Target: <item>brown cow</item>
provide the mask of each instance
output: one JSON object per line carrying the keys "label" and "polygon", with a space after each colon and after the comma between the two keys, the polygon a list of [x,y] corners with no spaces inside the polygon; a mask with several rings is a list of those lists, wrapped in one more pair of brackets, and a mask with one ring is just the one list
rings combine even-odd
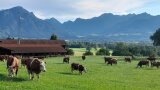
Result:
{"label": "brown cow", "polygon": [[10,56],[9,56],[7,60],[7,66],[8,72],[8,76],[13,77],[15,74],[17,76],[19,65],[19,61],[16,57]]}
{"label": "brown cow", "polygon": [[72,74],[74,70],[78,70],[81,75],[82,75],[83,70],[85,72],[86,72],[86,68],[82,65],[76,63],[72,63],[71,66],[71,68]]}
{"label": "brown cow", "polygon": [[154,66],[158,68],[159,68],[160,64],[160,62],[154,61],[156,62],[151,62],[151,67],[155,67]]}
{"label": "brown cow", "polygon": [[131,64],[131,58],[129,57],[125,57],[125,62],[130,62]]}
{"label": "brown cow", "polygon": [[111,58],[113,59],[111,59],[107,61],[108,63],[106,64],[110,64],[112,67],[112,64],[117,64],[117,59]]}
{"label": "brown cow", "polygon": [[82,60],[85,60],[86,58],[86,56],[84,55],[82,55]]}
{"label": "brown cow", "polygon": [[[39,75],[41,71],[45,72],[46,71],[45,62],[44,61],[37,58],[29,58],[24,61],[29,75],[29,79],[32,79],[32,81],[34,77],[34,73],[37,74],[37,78],[39,79]],[[31,77],[31,75],[32,75],[32,76]]]}
{"label": "brown cow", "polygon": [[65,56],[63,59],[63,63],[66,63],[64,62],[69,63],[70,58],[68,57],[70,56]]}
{"label": "brown cow", "polygon": [[156,59],[154,55],[150,55],[147,59],[152,62],[155,62]]}
{"label": "brown cow", "polygon": [[8,56],[6,55],[0,55],[0,61],[3,61],[3,63],[6,59],[7,61]]}
{"label": "brown cow", "polygon": [[105,63],[112,59],[111,57],[104,57],[104,59]]}
{"label": "brown cow", "polygon": [[31,58],[27,57],[26,58],[22,58],[21,61],[21,67],[24,66],[25,66],[25,62],[29,59]]}
{"label": "brown cow", "polygon": [[139,61],[139,63],[137,64],[137,68],[140,67],[142,67],[144,65],[149,66],[149,61],[147,60],[143,60]]}

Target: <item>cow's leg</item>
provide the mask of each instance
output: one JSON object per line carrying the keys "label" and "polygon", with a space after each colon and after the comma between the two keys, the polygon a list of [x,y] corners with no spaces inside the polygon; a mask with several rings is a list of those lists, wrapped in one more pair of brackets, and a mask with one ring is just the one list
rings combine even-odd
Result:
{"label": "cow's leg", "polygon": [[31,79],[31,71],[30,70],[26,70],[28,71],[29,79]]}
{"label": "cow's leg", "polygon": [[15,73],[17,77],[18,69],[17,67],[16,69],[16,73]]}
{"label": "cow's leg", "polygon": [[39,80],[40,76],[39,74],[35,74],[37,75],[37,79]]}
{"label": "cow's leg", "polygon": [[72,74],[74,70],[72,67],[71,70]]}
{"label": "cow's leg", "polygon": [[34,74],[35,73],[31,72],[32,76],[31,78],[33,81],[34,75]]}
{"label": "cow's leg", "polygon": [[82,75],[82,71],[79,71],[80,75]]}

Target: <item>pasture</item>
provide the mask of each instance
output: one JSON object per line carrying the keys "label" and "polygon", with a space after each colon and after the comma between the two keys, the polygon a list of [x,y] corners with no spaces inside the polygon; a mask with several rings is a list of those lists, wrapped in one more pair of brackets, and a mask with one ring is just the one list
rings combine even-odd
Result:
{"label": "pasture", "polygon": [[11,78],[7,77],[6,63],[4,62],[0,62],[0,90],[159,90],[160,88],[160,69],[147,67],[139,68],[135,68],[138,62],[137,60],[136,60],[131,63],[127,63],[121,58],[123,57],[118,57],[118,64],[116,65],[111,66],[104,63],[104,60],[102,56],[87,56],[86,60],[84,61],[79,57],[74,56],[70,58],[70,62],[76,62],[81,64],[87,67],[87,73],[83,73],[83,75],[79,75],[79,71],[75,71],[72,75],[70,68],[70,64],[62,63],[62,58],[64,57],[60,57],[46,58],[47,65],[46,63],[47,72],[43,73],[42,71],[39,81],[35,76],[34,80],[30,80],[28,79],[28,75],[26,69],[23,67],[20,68],[17,77]]}
{"label": "pasture", "polygon": [[[85,54],[86,48],[69,48],[72,49],[74,52],[74,56],[82,56],[83,54],[84,52]],[[91,52],[93,52],[94,56],[95,54],[99,48],[96,50],[93,48],[91,48]]]}

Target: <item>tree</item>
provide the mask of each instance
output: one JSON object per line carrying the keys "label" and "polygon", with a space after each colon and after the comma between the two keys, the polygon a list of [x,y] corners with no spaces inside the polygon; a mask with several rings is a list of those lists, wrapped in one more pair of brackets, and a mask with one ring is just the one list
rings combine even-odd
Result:
{"label": "tree", "polygon": [[156,56],[158,53],[158,49],[160,45],[160,28],[156,30],[156,32],[149,38],[153,41],[153,45],[158,47],[155,48]]}
{"label": "tree", "polygon": [[89,55],[93,55],[94,54],[90,51],[86,51],[83,55],[87,55],[85,56]]}
{"label": "tree", "polygon": [[156,31],[150,38],[153,42],[154,47],[155,46],[159,46],[160,44],[160,28],[156,30]]}
{"label": "tree", "polygon": [[67,50],[66,55],[74,55],[74,51],[71,49],[67,48],[66,50],[66,52]]}
{"label": "tree", "polygon": [[54,34],[52,34],[50,38],[50,40],[57,40],[57,36]]}
{"label": "tree", "polygon": [[125,43],[119,42],[121,43],[117,43],[113,51],[113,55],[118,56],[128,56],[132,55],[131,52],[129,52],[127,45]]}
{"label": "tree", "polygon": [[109,55],[109,50],[107,49],[102,48],[100,49],[96,52],[96,55]]}

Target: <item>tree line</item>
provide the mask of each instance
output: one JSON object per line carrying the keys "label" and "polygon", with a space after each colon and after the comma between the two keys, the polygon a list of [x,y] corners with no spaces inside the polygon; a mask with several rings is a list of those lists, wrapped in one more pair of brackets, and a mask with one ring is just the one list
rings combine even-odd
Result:
{"label": "tree line", "polygon": [[[86,48],[86,51],[90,51],[91,48],[93,48],[97,51],[96,54],[97,55],[110,55],[111,50],[112,51],[112,55],[119,56],[129,56],[133,55],[138,56],[146,56],[156,54],[156,52],[157,48],[150,43],[130,43],[122,42],[106,43],[97,43],[89,42],[85,42],[71,41],[73,42],[68,42],[67,44],[69,48]],[[160,54],[160,53],[157,53],[159,56]]]}

